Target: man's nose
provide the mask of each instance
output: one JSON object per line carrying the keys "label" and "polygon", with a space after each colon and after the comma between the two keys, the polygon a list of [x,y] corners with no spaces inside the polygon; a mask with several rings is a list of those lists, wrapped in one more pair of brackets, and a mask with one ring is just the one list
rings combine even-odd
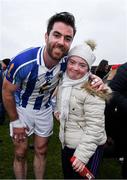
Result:
{"label": "man's nose", "polygon": [[62,35],[59,39],[59,44],[62,44],[62,46],[65,42],[64,37]]}

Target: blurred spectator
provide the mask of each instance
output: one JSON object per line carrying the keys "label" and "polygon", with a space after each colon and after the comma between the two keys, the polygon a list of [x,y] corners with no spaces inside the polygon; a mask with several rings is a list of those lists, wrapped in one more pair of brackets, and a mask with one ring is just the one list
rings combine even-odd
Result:
{"label": "blurred spectator", "polygon": [[112,80],[116,73],[118,68],[121,64],[114,64],[116,65],[112,65],[108,73],[103,79],[104,82],[108,83]]}
{"label": "blurred spectator", "polygon": [[11,60],[7,58],[2,60],[1,60],[0,75],[0,125],[2,125],[4,123],[5,119],[5,111],[2,99],[2,88],[3,80],[5,73],[5,72],[10,61]]}
{"label": "blurred spectator", "polygon": [[[117,117],[115,105],[113,102],[113,98],[111,104],[111,100],[109,105],[108,101],[106,104],[105,113],[105,118],[106,132],[108,137],[107,138],[107,139],[104,150],[104,157],[117,157],[119,156],[118,154],[120,153],[117,153],[115,145],[114,140],[115,133],[112,127],[114,126],[113,124],[115,123],[116,115]],[[121,65],[119,64],[115,64],[117,65],[112,65],[109,72],[103,79],[104,82],[108,84],[109,84],[111,80],[112,80],[116,73],[118,68]]]}
{"label": "blurred spectator", "polygon": [[9,58],[8,58],[4,58],[6,59],[1,60],[1,67],[4,72],[5,72],[5,69],[6,71],[8,64],[9,66],[10,60]]}
{"label": "blurred spectator", "polygon": [[95,70],[95,74],[101,78],[102,79],[106,76],[109,71],[109,68],[108,61],[103,59],[104,60],[101,60],[99,64],[96,68]]}
{"label": "blurred spectator", "polygon": [[109,85],[113,91],[113,96],[107,105],[105,110],[106,126],[107,135],[113,139],[114,141],[115,149],[115,155],[119,157],[123,157],[122,170],[122,178],[123,178],[127,179],[127,139],[126,141],[127,131],[126,121],[127,113],[127,62],[119,67],[119,65],[116,73],[112,80],[109,81]]}

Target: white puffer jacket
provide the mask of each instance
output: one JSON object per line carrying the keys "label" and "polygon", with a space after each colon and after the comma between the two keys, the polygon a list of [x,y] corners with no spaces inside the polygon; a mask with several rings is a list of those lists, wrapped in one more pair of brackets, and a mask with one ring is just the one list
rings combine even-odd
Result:
{"label": "white puffer jacket", "polygon": [[[105,121],[104,113],[105,105],[105,97],[106,97],[103,92],[100,96],[100,94],[91,89],[87,86],[87,82],[83,89],[80,84],[72,88],[69,106],[69,113],[68,120],[66,121],[60,120],[60,128],[59,137],[63,147],[65,146],[76,149],[74,155],[75,156],[80,160],[86,164],[87,164],[89,160],[94,153],[97,147],[97,146],[102,145],[106,142]],[[57,111],[61,112],[60,111],[61,107],[61,95],[62,89],[60,86],[57,95]]]}

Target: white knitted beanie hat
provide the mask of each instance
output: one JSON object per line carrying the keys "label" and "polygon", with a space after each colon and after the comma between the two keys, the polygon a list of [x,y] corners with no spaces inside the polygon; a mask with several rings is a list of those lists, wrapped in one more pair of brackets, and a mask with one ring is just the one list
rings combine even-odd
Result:
{"label": "white knitted beanie hat", "polygon": [[92,50],[94,50],[96,45],[94,42],[94,44],[88,43],[91,41],[88,41],[83,44],[75,46],[69,51],[68,56],[69,57],[73,56],[77,56],[82,58],[88,63],[89,67],[90,68],[95,61],[96,59],[95,55],[94,55]]}

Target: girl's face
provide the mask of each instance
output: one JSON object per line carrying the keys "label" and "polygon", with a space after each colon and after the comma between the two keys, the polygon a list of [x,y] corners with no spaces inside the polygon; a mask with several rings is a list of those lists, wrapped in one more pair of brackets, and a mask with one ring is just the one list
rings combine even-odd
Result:
{"label": "girl's face", "polygon": [[69,77],[71,79],[75,80],[80,79],[88,72],[89,68],[87,62],[83,59],[77,56],[71,56],[68,60],[67,69],[68,70],[66,70]]}

